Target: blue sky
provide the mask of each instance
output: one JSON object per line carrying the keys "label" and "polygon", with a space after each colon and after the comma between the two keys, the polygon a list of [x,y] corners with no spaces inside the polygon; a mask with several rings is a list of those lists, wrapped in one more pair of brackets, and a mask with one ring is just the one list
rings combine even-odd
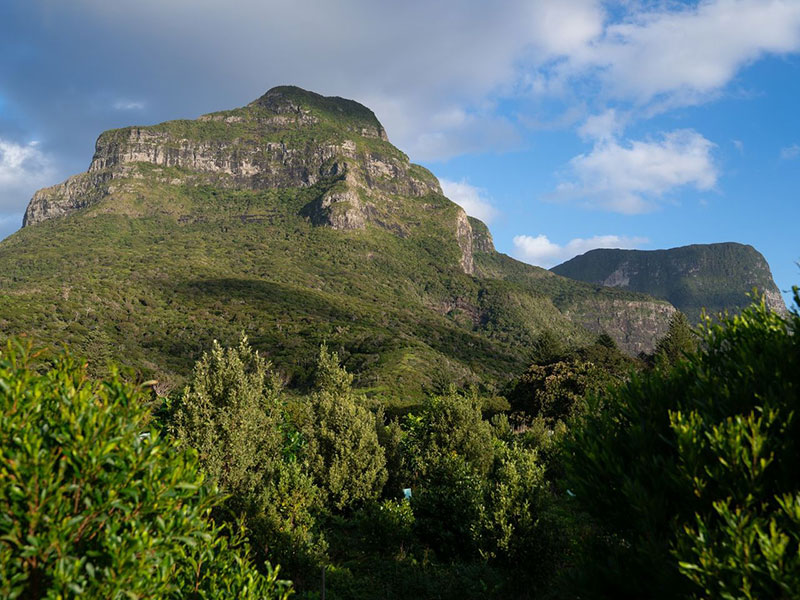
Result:
{"label": "blue sky", "polygon": [[490,3],[474,0],[384,2],[373,0],[240,0],[232,3],[203,0],[72,1],[4,0],[0,12],[0,238],[17,229],[32,191],[88,168],[97,134],[107,128],[185,118],[245,104],[277,84],[295,84],[325,94],[354,98],[374,109],[395,144],[438,175],[447,194],[490,225],[497,248],[522,260],[548,267],[595,247],[665,248],[694,243],[733,241],[751,244],[764,254],[782,291],[800,282],[798,227],[800,220],[800,0],[618,0],[509,0]]}

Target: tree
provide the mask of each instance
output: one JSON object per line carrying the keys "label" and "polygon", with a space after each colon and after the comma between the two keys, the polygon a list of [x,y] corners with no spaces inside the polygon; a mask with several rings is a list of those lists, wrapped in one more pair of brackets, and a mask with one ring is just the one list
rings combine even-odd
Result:
{"label": "tree", "polygon": [[494,449],[492,425],[482,418],[480,401],[475,394],[460,394],[452,386],[445,395],[427,397],[420,414],[406,416],[406,434],[402,441],[405,486],[413,488],[412,506],[415,518],[415,530],[420,539],[444,559],[475,557],[479,555],[482,530],[482,516],[485,488],[485,478],[492,466]]}
{"label": "tree", "polygon": [[508,394],[514,420],[530,425],[539,418],[551,429],[561,422],[565,422],[579,414],[585,409],[585,397],[589,394],[601,394],[607,386],[626,380],[637,363],[621,352],[611,337],[602,333],[593,344],[534,363],[515,381]]}
{"label": "tree", "polygon": [[683,312],[677,311],[671,316],[668,332],[657,344],[652,359],[655,366],[662,369],[671,367],[697,349],[697,338]]}
{"label": "tree", "polygon": [[270,477],[283,457],[284,434],[279,379],[271,372],[271,364],[250,347],[246,337],[242,336],[237,347],[224,349],[215,339],[210,353],[205,353],[195,366],[192,378],[184,391],[176,408],[174,432],[180,443],[197,449],[203,469],[225,492],[240,496],[249,495],[263,486],[264,479]]}
{"label": "tree", "polygon": [[333,508],[340,510],[351,508],[379,497],[387,478],[384,452],[378,441],[376,416],[365,406],[364,400],[352,391],[352,375],[340,366],[337,352],[329,353],[325,345],[320,348],[317,366],[316,388],[308,400],[305,428],[308,441],[308,455],[312,474]]}
{"label": "tree", "polygon": [[485,475],[491,466],[493,457],[492,425],[482,417],[481,403],[476,394],[460,394],[452,385],[445,395],[426,397],[420,415],[407,415],[406,420],[406,428],[407,434],[403,442],[405,452],[408,484],[420,482],[424,482],[430,465],[434,464],[441,456],[458,455],[469,470],[479,476]]}
{"label": "tree", "polygon": [[542,418],[551,427],[560,421],[566,421],[583,410],[583,401],[586,394],[592,391],[598,391],[607,380],[592,362],[560,360],[546,365],[532,364],[519,379],[509,395],[509,399],[515,418],[529,421],[537,417]]}
{"label": "tree", "polygon": [[302,580],[324,555],[326,543],[316,529],[315,513],[321,508],[320,490],[314,484],[301,455],[304,443],[285,413],[281,396],[281,383],[268,362],[251,348],[246,337],[242,336],[237,347],[225,348],[215,341],[210,353],[205,353],[197,363],[192,377],[176,407],[174,433],[181,444],[196,449],[201,466],[208,475],[228,496],[225,504],[227,517],[234,519],[243,516],[255,547],[263,558],[278,559],[296,579]]}
{"label": "tree", "polygon": [[180,452],[149,423],[145,392],[120,380],[114,373],[102,382],[88,379],[85,366],[66,355],[53,356],[46,364],[26,347],[9,343],[0,357],[0,430],[4,439],[0,447],[0,593],[4,598],[85,597],[108,598],[148,597],[171,598],[287,598],[290,585],[277,580],[277,572],[268,567],[262,576],[249,561],[248,547],[238,529],[219,526],[210,520],[210,512],[223,499],[214,487],[205,484],[194,452]]}
{"label": "tree", "polygon": [[800,393],[800,319],[796,309],[787,320],[768,310],[763,301],[715,325],[707,322],[701,332],[701,347],[669,370],[657,370],[636,378],[605,399],[602,411],[591,411],[582,426],[576,429],[567,450],[568,484],[582,507],[595,518],[598,534],[594,539],[595,552],[584,565],[582,596],[660,598],[790,598],[800,589],[800,476],[795,464],[800,448],[800,420],[796,414]]}

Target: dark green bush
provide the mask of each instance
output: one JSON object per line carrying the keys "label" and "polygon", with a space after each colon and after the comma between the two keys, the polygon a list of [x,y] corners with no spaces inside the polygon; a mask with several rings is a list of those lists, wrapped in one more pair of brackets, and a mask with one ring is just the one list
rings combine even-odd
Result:
{"label": "dark green bush", "polygon": [[415,519],[415,531],[422,543],[433,549],[442,560],[465,559],[473,558],[479,555],[484,488],[484,483],[462,456],[446,453],[434,455],[426,465],[426,474],[422,484],[415,490],[411,504]]}
{"label": "dark green bush", "polygon": [[800,448],[800,420],[797,413],[800,399],[800,317],[795,311],[787,320],[768,310],[762,302],[716,324],[707,323],[702,332],[700,350],[680,361],[672,370],[658,370],[636,378],[609,396],[575,432],[567,450],[568,483],[581,507],[594,517],[597,529],[583,569],[581,597],[687,598],[792,598],[800,587],[800,470],[796,467]]}
{"label": "dark green bush", "polygon": [[565,423],[585,410],[585,397],[590,394],[601,394],[609,386],[623,382],[628,378],[630,372],[638,366],[637,362],[621,352],[612,339],[606,334],[601,334],[594,343],[585,347],[535,362],[510,387],[508,395],[513,421],[529,425],[536,419],[543,419],[551,429],[560,421]]}
{"label": "dark green bush", "polygon": [[697,349],[698,341],[697,335],[693,332],[686,316],[678,310],[671,318],[667,334],[657,343],[651,362],[658,368],[667,369],[675,365]]}
{"label": "dark green bush", "polygon": [[406,435],[403,439],[407,485],[428,480],[427,471],[437,465],[440,457],[459,456],[470,471],[479,476],[485,475],[491,466],[493,458],[493,440],[491,424],[483,419],[480,401],[475,394],[461,394],[453,387],[444,395],[427,397],[419,414],[407,415],[405,423]]}
{"label": "dark green bush", "polygon": [[337,510],[351,509],[378,498],[387,479],[386,462],[383,449],[378,442],[378,424],[375,414],[368,409],[364,399],[352,391],[352,375],[339,365],[338,354],[330,353],[324,345],[320,350],[317,368],[316,389],[308,399],[306,406],[307,411],[304,428],[308,441],[307,452],[313,477],[325,495],[329,506]]}

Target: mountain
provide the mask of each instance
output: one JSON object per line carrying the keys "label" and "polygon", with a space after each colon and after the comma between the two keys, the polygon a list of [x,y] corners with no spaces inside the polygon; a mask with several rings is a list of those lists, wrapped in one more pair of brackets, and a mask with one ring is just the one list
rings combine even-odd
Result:
{"label": "mountain", "polygon": [[764,257],[751,246],[731,242],[725,243],[691,245],[664,250],[643,251],[638,250],[604,249],[593,250],[550,269],[554,273],[580,281],[632,290],[667,300],[694,322],[698,322],[703,308],[712,315],[726,310],[736,312],[751,303],[750,293],[755,288],[764,295],[767,305],[777,312],[786,313],[786,307]]}
{"label": "mountain", "polygon": [[496,252],[487,227],[444,196],[436,178],[392,145],[372,111],[354,101],[320,95],[294,87],[276,87],[245,107],[149,126],[126,127],[100,134],[89,170],[36,193],[26,211],[23,228],[0,243],[0,332],[8,336],[26,333],[45,343],[67,343],[98,369],[110,360],[171,386],[180,385],[199,356],[216,339],[231,345],[242,331],[284,372],[290,388],[306,387],[317,348],[322,341],[337,350],[364,393],[400,402],[449,383],[475,384],[488,393],[527,367],[537,340],[546,332],[569,346],[583,345],[605,330],[629,353],[649,350],[665,331],[673,307],[667,302],[626,290],[607,289],[567,279]]}

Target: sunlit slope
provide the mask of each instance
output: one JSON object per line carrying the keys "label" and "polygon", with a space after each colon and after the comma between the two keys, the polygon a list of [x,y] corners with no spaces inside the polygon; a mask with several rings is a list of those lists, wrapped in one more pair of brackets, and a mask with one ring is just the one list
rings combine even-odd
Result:
{"label": "sunlit slope", "polygon": [[632,353],[648,347],[664,330],[672,306],[640,295],[570,281],[495,252],[486,227],[443,196],[435,178],[391,145],[371,112],[351,101],[320,96],[294,88],[277,88],[247,107],[186,121],[103,133],[89,171],[36,194],[26,216],[26,227],[0,244],[0,331],[5,335],[29,334],[47,343],[67,343],[99,368],[112,361],[177,386],[214,338],[232,344],[242,331],[275,362],[293,388],[306,387],[317,347],[324,342],[337,349],[364,392],[396,401],[411,400],[449,383],[474,384],[489,393],[529,364],[533,342],[547,330],[569,345],[583,344],[605,329]]}

